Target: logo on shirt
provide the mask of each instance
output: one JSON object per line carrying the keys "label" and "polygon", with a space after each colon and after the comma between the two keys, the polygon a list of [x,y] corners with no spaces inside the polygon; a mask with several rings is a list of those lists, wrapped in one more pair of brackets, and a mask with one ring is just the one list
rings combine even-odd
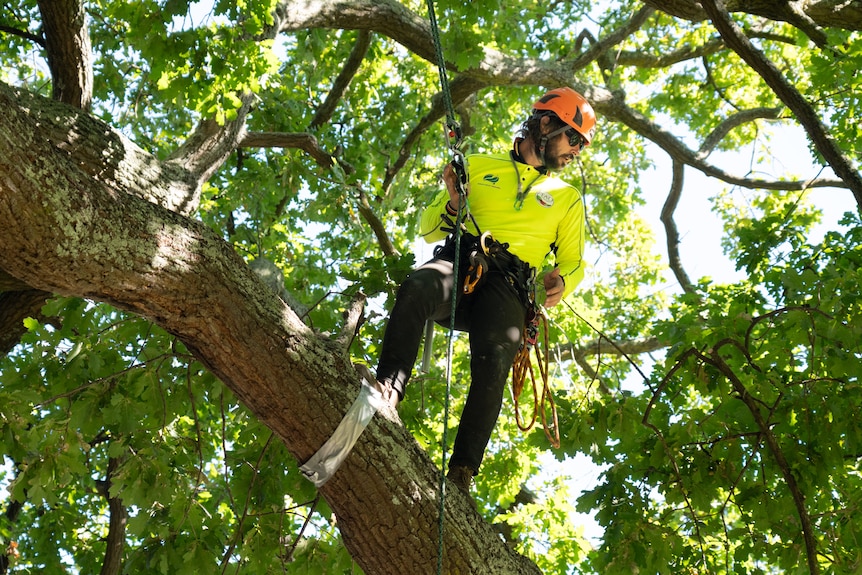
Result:
{"label": "logo on shirt", "polygon": [[499,176],[498,176],[491,174],[487,174],[482,178],[486,181],[492,184],[495,184],[499,182]]}
{"label": "logo on shirt", "polygon": [[541,191],[536,193],[535,197],[537,202],[542,206],[547,208],[553,206],[554,202],[553,196],[549,192]]}

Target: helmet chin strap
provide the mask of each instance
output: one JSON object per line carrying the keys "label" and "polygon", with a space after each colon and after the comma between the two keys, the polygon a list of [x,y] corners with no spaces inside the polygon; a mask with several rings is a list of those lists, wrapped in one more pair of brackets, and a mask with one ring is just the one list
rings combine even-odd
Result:
{"label": "helmet chin strap", "polygon": [[542,167],[546,167],[547,165],[545,154],[546,147],[548,142],[548,137],[543,135],[540,141],[536,145],[535,150],[537,155],[541,162]]}

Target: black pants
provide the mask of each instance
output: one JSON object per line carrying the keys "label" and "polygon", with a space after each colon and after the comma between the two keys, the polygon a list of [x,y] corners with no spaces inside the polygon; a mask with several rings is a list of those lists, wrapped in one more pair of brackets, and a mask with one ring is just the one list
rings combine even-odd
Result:
{"label": "black pants", "polygon": [[[463,297],[459,284],[455,323],[456,330],[468,332],[471,355],[471,385],[460,421],[449,466],[466,466],[477,472],[501,409],[504,391],[513,360],[519,349],[526,313],[525,305],[503,271],[492,269],[485,274],[485,279],[472,294]],[[426,320],[438,321],[448,327],[451,310],[451,297],[453,289],[453,263],[442,253],[411,273],[400,287],[385,333],[377,370],[377,379],[392,385],[402,397],[416,360]],[[459,273],[458,283],[462,284],[463,274]]]}

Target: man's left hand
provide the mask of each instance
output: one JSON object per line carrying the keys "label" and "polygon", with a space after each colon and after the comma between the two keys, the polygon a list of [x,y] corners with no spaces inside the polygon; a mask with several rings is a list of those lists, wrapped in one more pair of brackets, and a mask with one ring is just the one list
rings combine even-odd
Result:
{"label": "man's left hand", "polygon": [[565,283],[562,277],[561,278],[559,268],[554,268],[553,270],[545,274],[543,278],[543,284],[545,289],[546,297],[544,304],[545,307],[552,307],[556,305],[561,301],[564,291]]}

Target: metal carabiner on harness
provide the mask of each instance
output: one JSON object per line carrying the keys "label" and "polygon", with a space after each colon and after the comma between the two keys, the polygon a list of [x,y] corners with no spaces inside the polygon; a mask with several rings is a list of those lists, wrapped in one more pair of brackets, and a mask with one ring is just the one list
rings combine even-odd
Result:
{"label": "metal carabiner on harness", "polygon": [[463,292],[465,295],[473,293],[484,275],[487,271],[490,265],[489,258],[493,253],[491,248],[496,244],[489,230],[482,234],[474,248],[471,248],[469,255],[470,264],[465,276],[463,286]]}

